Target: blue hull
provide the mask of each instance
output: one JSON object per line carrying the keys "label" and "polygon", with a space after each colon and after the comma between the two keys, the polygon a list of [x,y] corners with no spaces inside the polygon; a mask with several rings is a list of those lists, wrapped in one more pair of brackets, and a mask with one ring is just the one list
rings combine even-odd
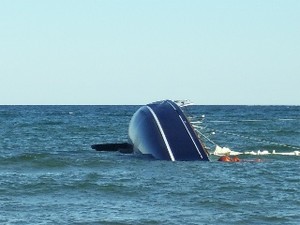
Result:
{"label": "blue hull", "polygon": [[153,156],[155,159],[177,161],[187,161],[198,160],[209,161],[208,155],[201,143],[190,123],[179,106],[175,102],[168,100],[152,103],[142,107],[133,115],[129,125],[129,141],[133,146],[133,150],[140,153]]}

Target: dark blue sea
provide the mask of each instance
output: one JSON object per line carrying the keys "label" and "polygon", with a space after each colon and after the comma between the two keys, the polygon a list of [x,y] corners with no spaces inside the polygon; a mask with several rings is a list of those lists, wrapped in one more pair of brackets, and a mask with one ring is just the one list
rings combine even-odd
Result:
{"label": "dark blue sea", "polygon": [[[238,163],[230,163],[218,162],[218,157],[212,154],[210,162],[180,162],[160,161],[129,154],[122,154],[118,152],[97,152],[89,146],[97,143],[126,142],[128,126],[131,116],[140,106],[0,106],[0,224],[105,224],[109,225],[142,224],[254,224],[300,224],[300,156],[295,154],[300,151],[300,106],[193,106],[187,109],[187,114],[201,121],[202,133],[211,141],[219,145],[242,153],[263,151],[285,153],[292,153],[288,155],[255,155],[243,154],[239,156],[243,161]],[[204,139],[205,144],[213,150],[212,143]]]}

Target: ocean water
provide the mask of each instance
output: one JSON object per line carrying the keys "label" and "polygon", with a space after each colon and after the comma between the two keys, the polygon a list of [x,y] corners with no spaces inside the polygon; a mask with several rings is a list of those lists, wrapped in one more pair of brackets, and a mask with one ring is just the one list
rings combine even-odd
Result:
{"label": "ocean water", "polygon": [[[153,160],[130,154],[122,154],[118,152],[97,152],[90,148],[91,144],[113,142],[126,142],[128,125],[132,115],[139,106],[0,106],[0,224],[179,224],[300,224],[300,156],[292,155],[239,155],[243,162],[235,163],[217,162],[218,157],[211,155],[211,162],[174,162]],[[300,106],[191,106],[186,112],[195,119],[204,117],[201,132],[213,142],[239,152],[275,151],[284,153],[300,151]],[[205,144],[213,150],[212,144],[206,140]]]}

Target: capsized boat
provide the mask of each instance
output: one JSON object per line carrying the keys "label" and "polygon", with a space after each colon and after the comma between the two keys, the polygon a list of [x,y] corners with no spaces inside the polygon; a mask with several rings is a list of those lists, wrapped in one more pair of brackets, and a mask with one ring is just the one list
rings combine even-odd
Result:
{"label": "capsized boat", "polygon": [[179,160],[203,160],[208,161],[208,155],[195,132],[189,121],[177,103],[170,100],[163,101],[155,102],[142,107],[133,115],[129,125],[129,139],[135,152],[139,152],[143,154],[151,155],[156,159],[176,161]]}
{"label": "capsized boat", "polygon": [[156,159],[162,160],[179,161],[193,161],[198,160],[205,161],[209,161],[208,154],[190,122],[180,106],[181,102],[176,102],[169,100],[164,100],[145,105],[138,109],[131,118],[129,125],[128,135],[129,139],[128,143],[102,144],[92,145],[92,148],[101,151],[114,151],[119,150],[120,152],[129,153],[133,152],[140,154],[149,155]]}

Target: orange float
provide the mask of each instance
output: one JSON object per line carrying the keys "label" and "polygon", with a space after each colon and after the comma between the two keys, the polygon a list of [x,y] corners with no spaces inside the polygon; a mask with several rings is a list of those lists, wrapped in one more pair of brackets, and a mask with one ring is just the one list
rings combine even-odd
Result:
{"label": "orange float", "polygon": [[227,162],[231,162],[231,158],[228,156],[221,156],[218,160],[218,161]]}
{"label": "orange float", "polygon": [[226,155],[225,156],[221,156],[218,160],[218,161],[227,162],[240,162],[240,159],[236,156],[232,157],[232,158]]}
{"label": "orange float", "polygon": [[235,155],[232,159],[233,162],[240,162],[240,159],[236,156]]}

